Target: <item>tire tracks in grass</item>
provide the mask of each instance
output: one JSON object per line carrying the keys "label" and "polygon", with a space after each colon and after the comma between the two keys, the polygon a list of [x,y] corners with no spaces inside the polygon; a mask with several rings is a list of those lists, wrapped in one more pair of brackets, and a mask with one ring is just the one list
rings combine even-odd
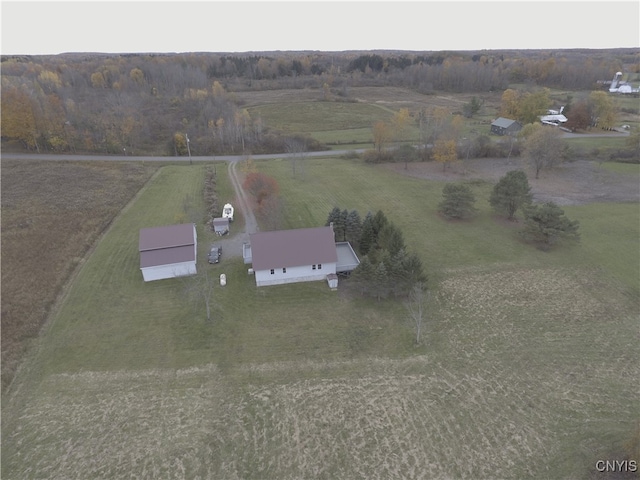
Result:
{"label": "tire tracks in grass", "polygon": [[249,235],[258,231],[259,229],[256,218],[251,208],[247,193],[245,192],[239,179],[239,175],[237,171],[238,160],[229,162],[228,173],[238,201],[238,205],[243,215],[245,222],[245,230],[242,237],[244,241],[248,241]]}

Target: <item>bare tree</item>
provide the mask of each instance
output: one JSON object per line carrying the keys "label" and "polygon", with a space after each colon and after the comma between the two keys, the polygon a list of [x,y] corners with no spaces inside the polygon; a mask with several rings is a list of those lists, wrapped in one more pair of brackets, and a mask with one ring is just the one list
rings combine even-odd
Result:
{"label": "bare tree", "polygon": [[408,299],[405,302],[405,307],[408,312],[410,322],[414,330],[416,337],[416,344],[420,345],[424,325],[427,315],[426,311],[427,307],[427,303],[430,295],[423,283],[416,283],[410,291]]}
{"label": "bare tree", "polygon": [[544,127],[537,124],[530,134],[525,138],[523,147],[525,156],[529,161],[535,172],[535,178],[538,179],[540,170],[550,168],[562,162],[564,153],[564,144],[559,132],[553,127]]}
{"label": "bare tree", "polygon": [[194,308],[198,308],[202,304],[204,304],[206,311],[206,316],[207,322],[211,320],[212,295],[214,290],[215,278],[210,274],[209,270],[205,270],[195,275],[181,278],[184,286],[184,294],[194,304]]}
{"label": "bare tree", "polygon": [[286,150],[290,155],[292,170],[293,177],[296,177],[298,173],[302,176],[304,176],[303,166],[303,162],[305,155],[305,146],[304,142],[297,138],[293,137],[289,137],[285,139]]}

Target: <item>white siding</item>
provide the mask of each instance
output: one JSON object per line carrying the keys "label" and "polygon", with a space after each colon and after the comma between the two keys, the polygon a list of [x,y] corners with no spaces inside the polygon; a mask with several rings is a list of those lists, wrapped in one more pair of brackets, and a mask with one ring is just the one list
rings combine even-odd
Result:
{"label": "white siding", "polygon": [[171,278],[197,274],[195,261],[192,262],[187,262],[165,265],[156,266],[141,268],[143,276],[145,282]]}
{"label": "white siding", "polygon": [[285,274],[282,268],[274,268],[274,274],[270,274],[270,270],[263,270],[255,271],[256,285],[263,286],[310,281],[325,281],[328,274],[332,273],[336,274],[336,263],[322,264],[322,269],[313,269],[311,265],[295,267],[287,267]]}

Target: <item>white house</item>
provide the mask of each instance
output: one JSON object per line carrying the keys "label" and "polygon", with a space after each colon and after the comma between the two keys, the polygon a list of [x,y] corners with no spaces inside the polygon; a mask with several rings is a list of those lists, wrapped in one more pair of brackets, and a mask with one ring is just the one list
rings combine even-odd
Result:
{"label": "white house", "polygon": [[307,228],[288,230],[259,232],[250,235],[250,243],[251,261],[257,286],[273,285],[308,281],[327,280],[327,275],[336,273],[336,269],[338,258],[333,230],[331,226],[323,227]]}
{"label": "white house", "polygon": [[256,286],[262,286],[311,281],[327,281],[332,289],[337,287],[337,274],[347,274],[358,266],[359,261],[349,242],[336,242],[332,226],[276,231],[259,232],[250,235],[250,244],[243,244],[243,256],[245,264],[252,264],[251,272],[255,274]]}
{"label": "white house", "polygon": [[140,267],[145,282],[196,274],[197,242],[197,236],[195,223],[155,227],[140,229],[139,236]]}

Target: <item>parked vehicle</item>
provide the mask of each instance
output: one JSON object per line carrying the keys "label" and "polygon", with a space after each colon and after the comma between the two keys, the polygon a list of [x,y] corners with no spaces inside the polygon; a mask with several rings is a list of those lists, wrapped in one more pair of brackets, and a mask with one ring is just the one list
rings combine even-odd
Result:
{"label": "parked vehicle", "polygon": [[219,263],[221,256],[222,252],[222,248],[216,245],[212,246],[208,254],[208,263],[212,264]]}
{"label": "parked vehicle", "polygon": [[229,203],[228,203],[224,205],[222,214],[222,218],[228,218],[231,223],[233,221],[234,213],[234,207]]}

